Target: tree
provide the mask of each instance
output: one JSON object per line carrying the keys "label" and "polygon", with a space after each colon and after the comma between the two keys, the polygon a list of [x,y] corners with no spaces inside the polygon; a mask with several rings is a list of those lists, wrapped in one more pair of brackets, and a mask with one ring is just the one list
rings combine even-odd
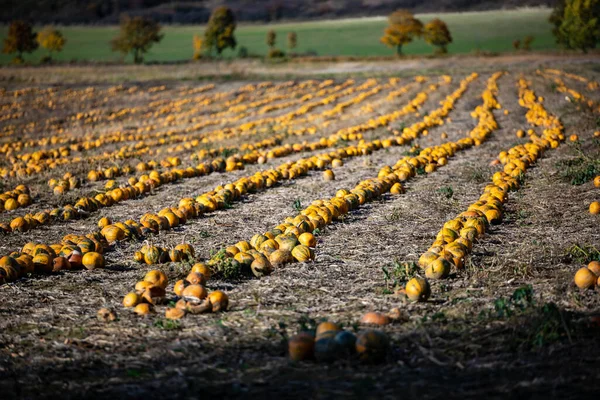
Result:
{"label": "tree", "polygon": [[7,36],[4,41],[3,53],[8,54],[17,53],[16,62],[23,62],[23,53],[30,53],[37,49],[38,45],[36,38],[36,33],[34,33],[30,23],[20,20],[16,20],[10,24]]}
{"label": "tree", "polygon": [[60,31],[54,28],[50,27],[46,27],[41,31],[37,35],[37,41],[40,47],[48,50],[49,54],[48,58],[51,59],[53,52],[61,52],[66,42],[66,40]]}
{"label": "tree", "polygon": [[413,38],[421,36],[423,29],[423,23],[417,19],[409,11],[399,10],[391,14],[388,19],[389,21],[389,26],[384,30],[384,35],[380,40],[381,42],[389,47],[397,48],[396,49],[397,56],[402,54],[402,46],[411,42]]}
{"label": "tree", "polygon": [[212,13],[205,31],[205,46],[212,52],[213,47],[217,52],[217,54],[221,54],[223,50],[229,47],[235,49],[237,43],[234,35],[234,31],[236,27],[235,17],[231,9],[226,7],[218,7]]}
{"label": "tree", "polygon": [[566,6],[566,0],[558,0],[555,7],[552,12],[549,18],[550,23],[554,26],[552,31],[555,37],[556,37],[557,43],[562,45],[561,39],[559,36],[559,30],[562,23]]}
{"label": "tree", "polygon": [[274,30],[270,30],[267,32],[266,41],[267,45],[272,49],[275,45],[276,41],[276,33]]}
{"label": "tree", "polygon": [[452,37],[448,28],[445,22],[441,20],[436,18],[426,24],[423,31],[423,35],[426,42],[438,48],[436,52],[442,54],[447,53],[447,47],[452,41]]}
{"label": "tree", "polygon": [[297,45],[297,36],[296,32],[289,32],[287,36],[287,39],[288,49],[291,50],[295,49]]}
{"label": "tree", "polygon": [[556,33],[557,37],[557,42],[568,48],[575,49],[580,49],[587,53],[588,49],[595,48],[600,39],[600,0],[566,0],[561,22]]}
{"label": "tree", "polygon": [[530,35],[527,35],[523,40],[523,50],[528,51],[532,50],[531,49],[531,45],[534,40],[534,37]]}
{"label": "tree", "polygon": [[131,52],[133,53],[134,61],[137,64],[143,62],[143,55],[150,49],[153,44],[161,41],[164,35],[160,33],[161,28],[157,21],[142,17],[135,17],[131,18],[126,15],[121,21],[119,35],[111,41],[113,51],[118,51],[126,55]]}

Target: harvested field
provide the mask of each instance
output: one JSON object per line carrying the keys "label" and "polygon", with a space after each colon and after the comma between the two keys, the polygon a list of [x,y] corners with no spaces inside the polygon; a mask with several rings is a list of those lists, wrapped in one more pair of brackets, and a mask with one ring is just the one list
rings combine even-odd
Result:
{"label": "harvested field", "polygon": [[[600,200],[600,189],[592,182],[600,172],[600,70],[595,60],[573,64],[562,62],[493,66],[488,60],[448,72],[429,71],[421,75],[402,69],[401,77],[356,75],[270,80],[185,81],[173,79],[90,84],[6,81],[0,99],[1,200],[0,229],[0,379],[3,398],[192,397],[204,392],[222,397],[399,398],[468,397],[593,397],[600,377],[600,293],[595,283],[586,291],[575,286],[574,274],[593,260],[600,261],[600,216],[589,213],[590,203]],[[298,332],[312,332],[322,321],[332,321],[355,335],[373,328],[384,332],[389,342],[381,357],[344,353],[340,347],[317,349],[316,359],[292,361],[287,351]],[[223,292],[230,301],[218,311],[213,296],[200,313],[195,297],[177,295],[173,288],[199,262],[211,272],[205,284],[208,293]],[[138,315],[122,301],[154,269],[168,278],[165,295],[146,289],[142,304],[155,303],[149,315]],[[414,277],[426,278],[432,294],[411,302],[405,286]],[[77,253],[103,253],[105,264],[91,270],[78,265]],[[391,315],[389,322],[377,327],[360,321],[368,311]],[[184,242],[195,249],[188,259],[171,263],[169,259],[189,256],[172,250]],[[301,247],[297,236],[306,232],[314,234],[317,244]],[[114,312],[115,321],[97,317],[101,307]],[[166,311],[181,306],[181,319],[166,318]],[[273,236],[278,250],[261,246]],[[332,170],[336,179],[324,180],[324,170]],[[70,268],[53,263],[63,256]]]}

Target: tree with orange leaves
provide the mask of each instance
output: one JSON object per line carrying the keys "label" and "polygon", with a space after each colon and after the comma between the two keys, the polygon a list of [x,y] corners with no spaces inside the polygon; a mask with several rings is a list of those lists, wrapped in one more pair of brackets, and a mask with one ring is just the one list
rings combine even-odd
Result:
{"label": "tree with orange leaves", "polygon": [[397,55],[402,55],[402,46],[411,42],[414,38],[422,35],[423,30],[423,26],[422,22],[415,18],[413,14],[405,10],[397,10],[389,16],[389,26],[384,30],[384,35],[380,40],[382,43],[389,47],[395,48]]}

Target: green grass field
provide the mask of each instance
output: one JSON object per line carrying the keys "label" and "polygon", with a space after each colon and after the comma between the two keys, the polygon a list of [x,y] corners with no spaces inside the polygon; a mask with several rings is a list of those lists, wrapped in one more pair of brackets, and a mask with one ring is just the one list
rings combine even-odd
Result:
{"label": "green grass field", "polygon": [[[379,39],[388,21],[384,18],[366,18],[264,25],[240,25],[235,32],[239,47],[244,46],[253,54],[266,54],[265,34],[270,29],[274,29],[278,35],[277,47],[285,50],[287,32],[296,31],[298,35],[297,53],[312,51],[319,55],[368,56],[390,55],[394,52],[380,43]],[[449,46],[449,53],[468,53],[478,50],[492,52],[503,52],[512,51],[512,41],[532,34],[535,38],[532,46],[534,50],[548,50],[556,47],[548,20],[550,9],[538,9],[417,15],[424,23],[438,16],[446,21],[454,38],[453,44]],[[60,27],[68,41],[62,53],[54,57],[60,60],[74,60],[115,61],[120,59],[120,54],[111,52],[109,40],[116,35],[118,27]],[[173,61],[190,59],[193,53],[192,38],[194,34],[202,34],[204,26],[164,26],[165,35],[161,43],[155,45],[145,57],[146,61]],[[404,47],[405,54],[429,54],[433,49],[423,41],[419,40]],[[45,53],[42,49],[24,57],[29,62],[37,62]],[[6,64],[13,58],[8,55],[0,54],[0,63]],[[0,40],[6,36],[7,27],[0,27]],[[237,54],[237,50],[224,52],[224,57],[231,57]],[[131,56],[126,60],[131,62]]]}

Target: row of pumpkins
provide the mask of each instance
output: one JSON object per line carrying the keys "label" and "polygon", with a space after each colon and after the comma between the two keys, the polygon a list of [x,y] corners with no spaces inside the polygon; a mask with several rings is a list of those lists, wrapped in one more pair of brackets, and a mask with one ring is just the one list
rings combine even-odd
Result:
{"label": "row of pumpkins", "polygon": [[466,256],[471,252],[473,242],[485,234],[490,224],[500,223],[503,215],[503,206],[508,198],[508,192],[519,188],[519,178],[526,173],[527,169],[537,161],[547,149],[554,148],[561,142],[565,140],[563,125],[558,118],[548,112],[543,105],[543,99],[537,98],[525,79],[519,79],[519,103],[528,110],[525,117],[530,124],[544,128],[540,136],[534,133],[530,135],[528,143],[514,146],[507,151],[500,152],[497,160],[504,166],[502,171],[496,172],[492,178],[492,183],[487,185],[478,201],[470,205],[467,210],[444,224],[431,247],[419,257],[419,266],[425,270],[425,275],[431,279],[442,279],[448,276],[452,268],[459,270],[463,268]]}
{"label": "row of pumpkins", "polygon": [[552,74],[554,75],[567,77],[571,79],[579,81],[586,84],[588,91],[594,91],[599,89],[600,85],[597,81],[593,81],[586,78],[582,76],[555,69],[546,69],[543,71],[547,74]]}
{"label": "row of pumpkins", "polygon": [[567,87],[564,82],[560,77],[556,76],[553,77],[538,70],[537,74],[543,77],[550,79],[554,82],[556,90],[561,93],[565,93],[569,96],[568,99],[573,99],[576,103],[585,105],[589,108],[594,112],[600,112],[600,104],[592,99],[587,97],[581,93],[576,90],[572,88]]}

